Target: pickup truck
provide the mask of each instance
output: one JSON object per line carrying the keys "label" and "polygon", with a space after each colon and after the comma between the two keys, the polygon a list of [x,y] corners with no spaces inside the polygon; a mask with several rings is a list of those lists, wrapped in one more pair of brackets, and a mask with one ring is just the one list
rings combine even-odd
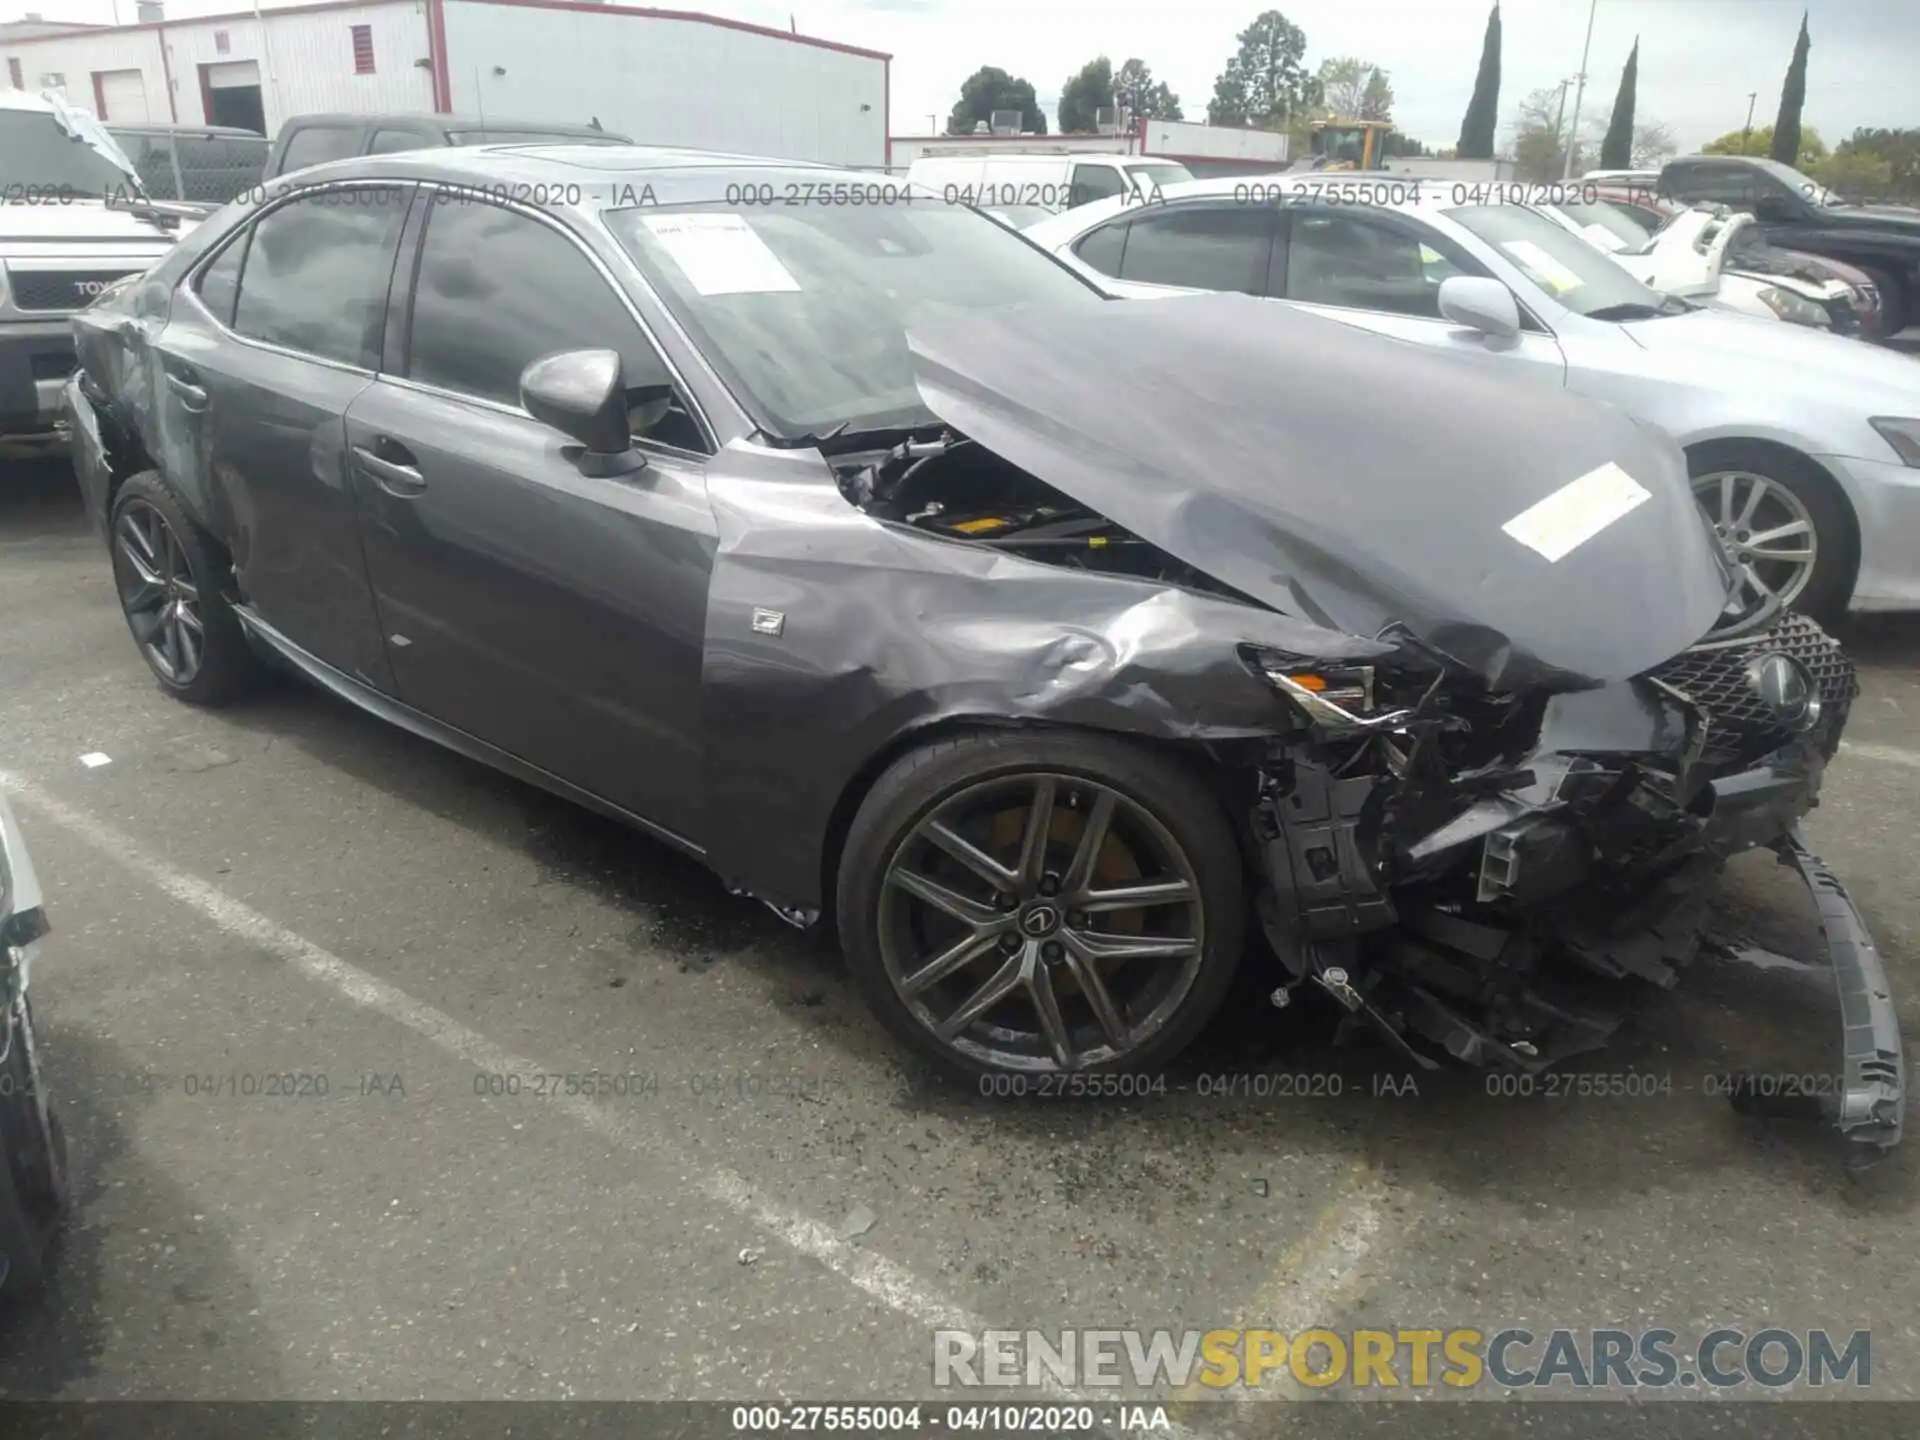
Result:
{"label": "pickup truck", "polygon": [[411,114],[313,114],[291,117],[280,128],[266,162],[264,178],[269,179],[316,164],[355,156],[450,146],[544,142],[631,144],[630,138],[590,125],[518,121],[510,119]]}
{"label": "pickup truck", "polygon": [[1920,208],[1853,204],[1794,168],[1764,157],[1699,155],[1670,160],[1660,171],[1658,193],[1686,204],[1713,203],[1753,215],[1765,244],[1829,257],[1866,271],[1879,293],[1883,335],[1892,336],[1920,319]]}

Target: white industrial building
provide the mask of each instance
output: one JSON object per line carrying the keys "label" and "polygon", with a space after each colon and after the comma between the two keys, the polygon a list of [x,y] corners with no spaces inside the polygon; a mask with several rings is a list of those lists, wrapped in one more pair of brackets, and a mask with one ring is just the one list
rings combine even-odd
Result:
{"label": "white industrial building", "polygon": [[0,30],[5,83],[27,90],[53,89],[109,122],[238,125],[271,136],[289,116],[312,113],[434,113],[585,124],[593,121],[642,143],[682,145],[877,168],[888,164],[889,55],[876,51],[711,16],[568,0],[339,0],[208,18],[165,20],[157,4],[142,0],[140,23],[21,34],[29,25]]}

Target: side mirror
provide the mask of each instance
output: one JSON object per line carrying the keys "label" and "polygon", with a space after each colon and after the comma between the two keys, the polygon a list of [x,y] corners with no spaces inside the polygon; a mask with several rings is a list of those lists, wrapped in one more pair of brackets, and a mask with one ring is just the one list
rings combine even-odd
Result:
{"label": "side mirror", "polygon": [[1787,223],[1797,218],[1798,212],[1792,201],[1784,196],[1776,194],[1763,194],[1755,200],[1753,213],[1757,219],[1770,223]]}
{"label": "side mirror", "polygon": [[564,352],[547,356],[527,366],[520,378],[522,404],[534,418],[578,442],[583,452],[576,461],[584,475],[615,476],[644,468],[646,459],[633,447],[621,356],[614,350],[596,349]]}
{"label": "side mirror", "polygon": [[1442,281],[1437,298],[1441,315],[1456,324],[1467,327],[1494,338],[1506,340],[1517,338],[1520,332],[1520,317],[1517,303],[1508,287],[1497,280],[1485,277],[1455,276]]}

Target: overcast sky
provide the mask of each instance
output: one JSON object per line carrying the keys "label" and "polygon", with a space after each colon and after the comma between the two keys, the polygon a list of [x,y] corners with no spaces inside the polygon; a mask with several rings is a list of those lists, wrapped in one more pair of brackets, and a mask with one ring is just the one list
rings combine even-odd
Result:
{"label": "overcast sky", "polygon": [[[1688,150],[1745,122],[1749,92],[1758,92],[1755,125],[1772,121],[1802,10],[1809,10],[1812,45],[1805,119],[1832,144],[1859,126],[1920,126],[1920,0],[1597,0],[1585,113],[1606,112],[1636,33],[1642,42],[1638,113],[1668,123]],[[1203,119],[1215,76],[1236,49],[1235,35],[1263,8],[1260,0],[1137,0],[1127,5],[1085,0],[679,0],[670,5],[785,28],[893,53],[892,124],[895,134],[925,133],[932,115],[943,121],[965,77],[981,65],[995,64],[1031,81],[1044,102],[1053,100],[1067,76],[1096,54],[1143,58],[1180,96],[1189,118]],[[1397,124],[1429,145],[1452,145],[1471,90],[1488,7],[1479,0],[1286,0],[1278,7],[1306,33],[1308,62],[1350,53],[1388,69],[1395,86]],[[1553,86],[1578,72],[1589,0],[1508,0],[1503,6],[1502,133],[1511,127],[1515,105],[1531,89]],[[112,21],[113,0],[0,0],[0,19],[35,10],[49,19]],[[166,0],[170,18],[244,10],[231,0]],[[132,18],[133,0],[118,0],[122,19]]]}

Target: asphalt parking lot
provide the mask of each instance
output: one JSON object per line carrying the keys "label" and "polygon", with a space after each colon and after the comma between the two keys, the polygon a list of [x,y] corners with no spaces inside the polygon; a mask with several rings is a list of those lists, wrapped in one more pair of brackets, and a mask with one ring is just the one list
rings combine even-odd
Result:
{"label": "asphalt parking lot", "polygon": [[[1920,1399],[1920,1258],[1912,1242],[1920,1139],[1865,1176],[1848,1176],[1821,1130],[1737,1118],[1701,1085],[1726,1069],[1825,1070],[1838,1049],[1833,1002],[1812,917],[1797,878],[1761,856],[1739,862],[1721,899],[1720,930],[1743,956],[1705,961],[1585,1069],[1670,1077],[1670,1093],[1616,1098],[1496,1097],[1472,1074],[1397,1090],[1406,1068],[1383,1050],[1326,1054],[1303,1023],[1240,1006],[1159,1098],[1132,1102],[994,1101],[923,1083],[852,996],[831,950],[643,839],[291,683],[224,713],[165,700],[136,656],[111,592],[106,561],[62,466],[0,468],[0,771],[29,837],[55,925],[33,983],[43,1042],[72,1145],[78,1200],[54,1289],[0,1324],[0,1395],[16,1398],[325,1399],[893,1398],[930,1395],[930,1332],[941,1327],[1463,1326],[1871,1329],[1874,1396]],[[1908,1035],[1920,1034],[1920,902],[1912,850],[1920,798],[1920,619],[1850,627],[1866,690],[1807,836],[1849,886],[1884,949]],[[1200,1076],[1228,1071],[1337,1073],[1339,1096],[1204,1095]],[[536,1096],[500,1076],[622,1076],[627,1094]],[[265,1076],[294,1077],[294,1096],[263,1094]]]}

